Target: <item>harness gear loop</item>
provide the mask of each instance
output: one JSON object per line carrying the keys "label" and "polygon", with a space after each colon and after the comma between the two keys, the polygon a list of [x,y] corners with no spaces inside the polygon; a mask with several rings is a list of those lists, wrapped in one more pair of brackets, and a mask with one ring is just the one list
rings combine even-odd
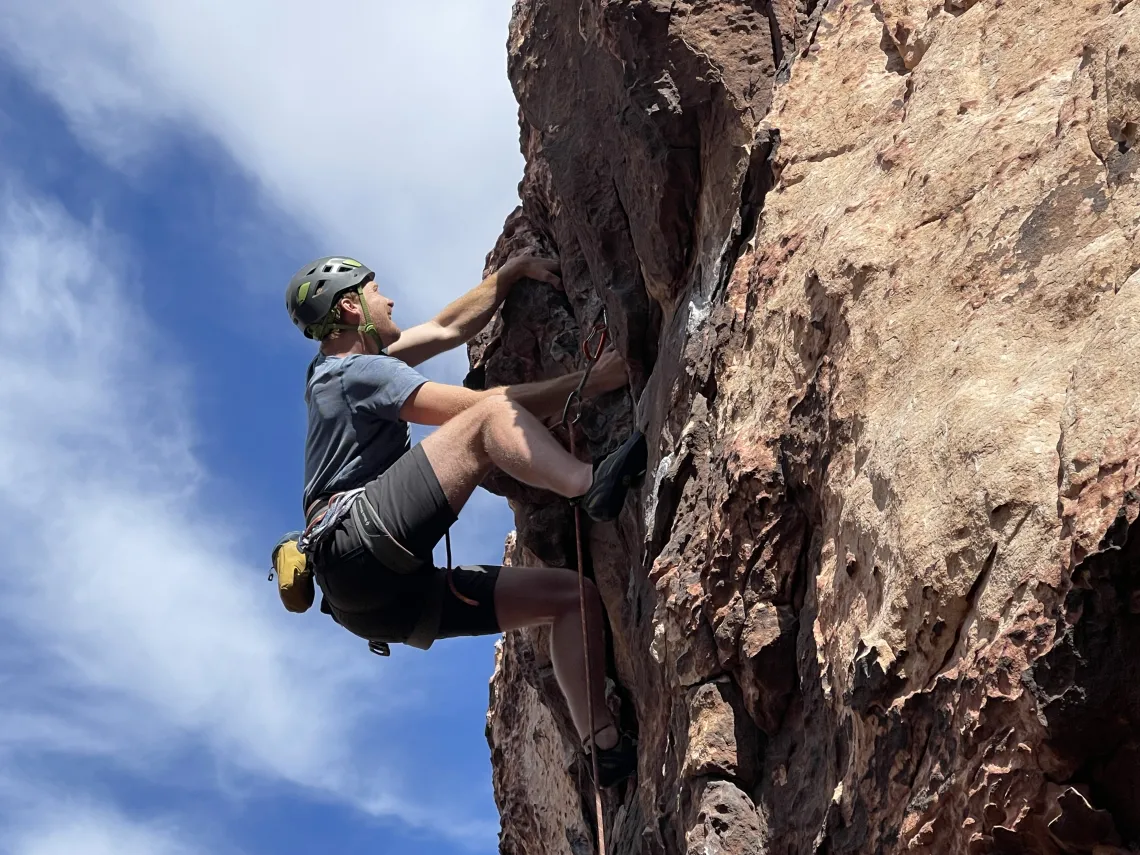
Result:
{"label": "harness gear loop", "polygon": [[[587,611],[585,605],[585,585],[581,511],[580,504],[574,503],[575,536],[582,638],[583,642],[590,754],[594,786],[598,847],[598,855],[606,855],[604,819],[600,790],[593,699],[591,689],[593,684],[590,659]],[[594,366],[604,350],[608,333],[606,312],[604,307],[582,346],[587,362],[583,376],[578,386],[568,397],[562,413],[561,426],[568,428],[570,452],[576,458],[576,445],[574,427],[581,418],[582,406],[582,394]],[[572,410],[574,414],[571,420],[570,415]]]}

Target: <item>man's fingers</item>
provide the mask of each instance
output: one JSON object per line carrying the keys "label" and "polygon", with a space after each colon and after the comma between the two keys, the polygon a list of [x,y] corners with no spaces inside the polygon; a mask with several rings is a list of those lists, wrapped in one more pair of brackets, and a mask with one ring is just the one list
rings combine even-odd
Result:
{"label": "man's fingers", "polygon": [[529,256],[525,257],[526,263],[523,269],[526,277],[549,284],[556,288],[561,289],[561,279],[559,275],[560,270],[558,262],[553,260]]}
{"label": "man's fingers", "polygon": [[526,271],[524,275],[529,278],[549,284],[554,285],[560,285],[561,281],[560,277],[553,273],[546,270],[533,268]]}
{"label": "man's fingers", "polygon": [[560,265],[557,260],[541,257],[534,254],[533,248],[529,248],[522,254],[511,257],[504,266],[510,265],[512,270],[512,281],[517,281],[517,278],[526,278],[545,283],[550,285],[558,290],[564,290],[560,273]]}

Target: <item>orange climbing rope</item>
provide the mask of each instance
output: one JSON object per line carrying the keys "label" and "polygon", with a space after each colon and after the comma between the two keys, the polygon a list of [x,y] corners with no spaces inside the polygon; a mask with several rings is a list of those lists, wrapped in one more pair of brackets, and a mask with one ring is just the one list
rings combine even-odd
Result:
{"label": "orange climbing rope", "polygon": [[[585,586],[581,515],[581,507],[575,503],[574,512],[581,627],[583,643],[590,752],[595,796],[595,805],[598,845],[598,855],[606,855],[604,823],[600,789],[595,737],[594,714],[587,611],[585,601]],[[568,429],[570,453],[576,457],[576,448],[574,427],[581,418],[582,394],[590,375],[604,348],[608,334],[605,309],[582,345],[587,362],[583,376],[578,386],[568,397],[562,413],[561,425]]]}

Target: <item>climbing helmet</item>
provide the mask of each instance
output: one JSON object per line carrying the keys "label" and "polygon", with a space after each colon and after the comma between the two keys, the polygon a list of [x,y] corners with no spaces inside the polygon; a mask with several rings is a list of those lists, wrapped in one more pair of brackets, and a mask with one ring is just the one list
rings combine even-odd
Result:
{"label": "climbing helmet", "polygon": [[358,261],[346,256],[331,256],[318,259],[302,267],[291,279],[286,291],[286,307],[294,324],[309,338],[315,338],[313,327],[326,319],[339,297],[349,291],[361,289],[375,278],[375,273]]}

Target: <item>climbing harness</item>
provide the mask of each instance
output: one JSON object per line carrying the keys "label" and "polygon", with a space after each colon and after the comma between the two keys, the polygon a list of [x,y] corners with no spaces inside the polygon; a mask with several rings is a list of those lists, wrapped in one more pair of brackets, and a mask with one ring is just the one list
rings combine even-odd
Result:
{"label": "climbing harness", "polygon": [[[280,540],[272,553],[273,569],[270,574],[270,582],[276,576],[281,599],[287,610],[304,613],[313,604],[315,593],[312,559],[322,543],[344,519],[350,519],[367,550],[394,573],[409,574],[423,572],[430,564],[407,550],[389,534],[382,520],[365,496],[365,488],[357,488],[333,495],[323,507],[318,501],[308,511],[312,518],[303,532],[291,532]],[[442,592],[444,583],[456,599],[470,606],[478,606],[479,602],[462,594],[455,585],[450,532],[445,532],[447,566],[405,643],[426,650],[435,639],[442,611]],[[368,646],[371,653],[386,657],[392,655],[389,642],[369,639]]]}
{"label": "climbing harness", "polygon": [[[576,501],[573,505],[574,512],[579,598],[584,657],[590,753],[595,795],[595,805],[598,845],[598,855],[606,855],[604,823],[600,789],[593,701],[587,611],[585,601],[585,582],[581,514],[581,507]],[[571,392],[563,409],[560,425],[568,430],[571,456],[576,456],[576,447],[574,427],[582,417],[582,395],[591,373],[604,349],[608,334],[606,311],[604,307],[582,346],[587,363],[581,380],[576,389]]]}
{"label": "climbing harness", "polygon": [[296,613],[304,613],[313,605],[315,598],[315,587],[312,555],[319,543],[350,510],[353,503],[363,490],[359,489],[338,494],[333,497],[323,511],[312,520],[303,532],[290,532],[283,536],[274,547],[271,554],[272,567],[269,577],[270,582],[276,579],[280,599],[287,610]]}
{"label": "climbing harness", "polygon": [[[358,488],[333,495],[325,507],[318,512],[298,539],[297,550],[305,557],[315,553],[321,542],[347,517],[351,520],[364,545],[373,556],[392,571],[401,574],[413,574],[423,572],[430,564],[409,551],[389,533],[381,517],[365,496],[365,488]],[[447,561],[446,570],[405,642],[414,647],[427,650],[435,639],[442,611],[442,585],[444,581],[456,599],[470,606],[479,606],[478,602],[462,594],[455,586],[450,531],[445,533]],[[370,652],[382,656],[391,656],[391,650],[387,641],[369,640]]]}

